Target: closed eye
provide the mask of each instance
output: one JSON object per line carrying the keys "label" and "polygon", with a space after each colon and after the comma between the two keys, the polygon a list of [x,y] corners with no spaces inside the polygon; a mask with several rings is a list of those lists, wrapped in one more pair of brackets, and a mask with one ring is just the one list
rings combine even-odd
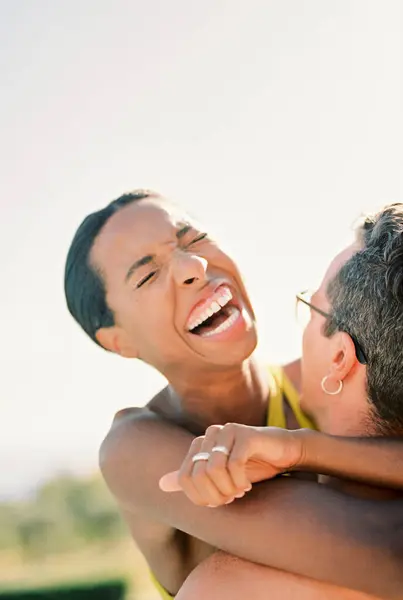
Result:
{"label": "closed eye", "polygon": [[139,288],[145,284],[148,281],[158,272],[156,271],[152,271],[154,272],[151,272],[139,282],[137,283],[135,287],[138,288]]}
{"label": "closed eye", "polygon": [[188,244],[188,246],[189,246],[202,240],[206,238],[208,234],[206,233],[201,233]]}

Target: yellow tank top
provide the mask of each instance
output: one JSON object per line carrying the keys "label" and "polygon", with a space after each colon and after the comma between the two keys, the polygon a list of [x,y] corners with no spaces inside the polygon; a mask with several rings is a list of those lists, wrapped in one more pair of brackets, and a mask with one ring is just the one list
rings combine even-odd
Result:
{"label": "yellow tank top", "polygon": [[[302,412],[299,403],[299,396],[297,391],[287,376],[283,368],[275,366],[270,366],[269,369],[270,378],[269,382],[270,390],[270,397],[269,408],[267,418],[267,426],[273,426],[281,428],[286,428],[286,418],[284,410],[284,397],[286,398],[292,410],[297,421],[301,428],[315,429],[313,422]],[[173,600],[174,597],[169,594],[161,585],[151,572],[151,579],[163,600]]]}

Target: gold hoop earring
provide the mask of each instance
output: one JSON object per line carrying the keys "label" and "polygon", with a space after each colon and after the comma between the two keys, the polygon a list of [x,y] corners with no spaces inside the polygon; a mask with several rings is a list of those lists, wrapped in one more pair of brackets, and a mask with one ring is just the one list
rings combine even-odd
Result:
{"label": "gold hoop earring", "polygon": [[343,381],[339,380],[339,384],[337,390],[335,391],[330,391],[326,389],[325,385],[328,379],[329,379],[329,375],[327,375],[322,379],[321,383],[321,387],[324,392],[328,395],[337,395],[342,391],[343,387]]}

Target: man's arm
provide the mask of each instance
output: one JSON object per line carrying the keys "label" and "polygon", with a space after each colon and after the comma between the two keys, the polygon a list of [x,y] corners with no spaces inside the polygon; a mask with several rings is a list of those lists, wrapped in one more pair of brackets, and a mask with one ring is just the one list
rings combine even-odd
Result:
{"label": "man's arm", "polygon": [[116,427],[107,438],[101,451],[101,468],[106,481],[112,492],[126,511],[142,512],[147,517],[183,531],[227,552],[248,560],[305,576],[387,598],[400,598],[403,585],[403,503],[399,501],[371,501],[354,498],[311,482],[295,481],[285,478],[259,484],[244,498],[224,507],[213,509],[198,507],[191,504],[183,494],[166,494],[159,489],[158,482],[162,475],[179,467],[193,438],[189,433],[173,425],[155,420],[137,418],[125,421],[124,431]]}
{"label": "man's arm", "polygon": [[[196,504],[204,506],[223,505],[246,490],[250,484],[270,479],[285,472],[309,472],[337,477],[337,488],[354,490],[353,495],[380,495],[384,498],[397,497],[393,489],[403,490],[403,440],[399,438],[356,438],[338,437],[307,429],[291,430],[274,427],[256,427],[230,423],[223,426],[213,426],[208,428],[203,436],[197,438],[191,446],[180,470],[164,476],[160,483],[163,490],[169,492],[181,490]],[[230,449],[226,458],[215,455],[206,463],[200,463],[196,473],[193,469],[193,457],[202,449],[213,448],[213,446],[222,446]],[[364,483],[364,488],[356,485]],[[346,485],[348,480],[354,483]]]}
{"label": "man's arm", "polygon": [[352,438],[333,436],[309,430],[298,430],[294,433],[301,438],[303,451],[300,462],[295,466],[296,470],[308,471],[352,480],[386,488],[403,489],[403,438]]}

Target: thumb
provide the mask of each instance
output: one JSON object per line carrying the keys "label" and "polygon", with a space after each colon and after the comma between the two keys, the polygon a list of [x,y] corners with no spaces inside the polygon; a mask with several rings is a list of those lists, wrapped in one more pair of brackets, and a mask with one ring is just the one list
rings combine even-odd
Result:
{"label": "thumb", "polygon": [[167,492],[173,492],[182,491],[179,481],[178,474],[179,476],[179,471],[175,471],[167,474],[162,477],[159,481],[159,486],[162,491]]}

